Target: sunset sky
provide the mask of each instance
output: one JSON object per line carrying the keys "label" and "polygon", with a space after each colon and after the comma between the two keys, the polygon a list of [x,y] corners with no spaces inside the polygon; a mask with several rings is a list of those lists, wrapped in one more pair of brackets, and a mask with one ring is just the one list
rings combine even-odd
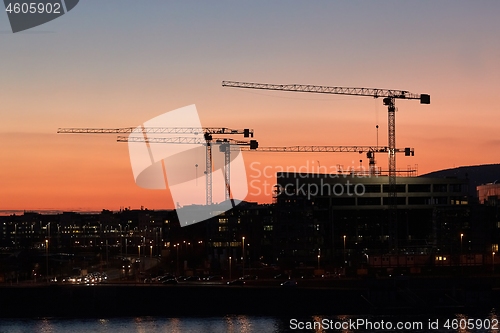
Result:
{"label": "sunset sky", "polygon": [[[387,110],[379,98],[247,90],[221,87],[222,80],[285,84],[291,83],[336,86],[398,89],[431,95],[431,105],[421,105],[416,101],[396,100],[396,147],[414,147],[415,157],[397,156],[398,169],[417,164],[419,174],[458,166],[500,163],[500,1],[263,1],[191,1],[83,0],[68,14],[36,28],[15,34],[11,32],[6,13],[0,13],[0,152],[0,210],[117,210],[121,207],[160,209],[173,208],[169,191],[142,189],[135,184],[126,143],[116,143],[116,135],[84,135],[56,134],[59,127],[82,127],[109,128],[137,126],[168,111],[195,104],[203,127],[253,128],[260,146],[329,145],[376,145],[376,128],[379,124],[379,145],[387,145]],[[243,154],[245,161],[249,180],[258,176],[254,168],[323,165],[359,166],[359,159],[367,167],[367,160],[360,154],[252,153]],[[248,201],[271,202],[271,196],[251,192]],[[387,170],[387,156],[378,155],[378,165]]]}

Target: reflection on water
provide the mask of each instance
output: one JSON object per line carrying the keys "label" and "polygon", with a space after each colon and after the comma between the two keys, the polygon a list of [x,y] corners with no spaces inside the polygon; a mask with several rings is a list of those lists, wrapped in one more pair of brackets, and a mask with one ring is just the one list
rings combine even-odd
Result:
{"label": "reflection on water", "polygon": [[37,327],[36,332],[45,333],[52,333],[53,331],[52,326],[50,320],[46,319],[43,319],[39,321]]}
{"label": "reflection on water", "polygon": [[[433,317],[416,315],[412,316],[308,316],[296,318],[261,317],[240,315],[236,316],[197,318],[188,317],[174,318],[150,317],[124,318],[90,319],[65,319],[51,318],[29,319],[0,319],[0,333],[30,333],[34,332],[49,333],[86,333],[90,332],[103,333],[119,332],[134,333],[167,332],[171,333],[198,332],[209,332],[217,333],[221,332],[236,333],[270,332],[274,333],[295,332],[312,332],[316,333],[331,332],[351,333],[358,332],[379,332],[383,331],[400,332],[458,332],[462,333],[477,332],[499,332],[500,325],[494,325],[498,322],[497,311],[493,310],[489,313],[472,315],[460,314]],[[396,329],[398,323],[406,325],[405,329]],[[440,327],[429,327],[432,323],[438,323]]]}

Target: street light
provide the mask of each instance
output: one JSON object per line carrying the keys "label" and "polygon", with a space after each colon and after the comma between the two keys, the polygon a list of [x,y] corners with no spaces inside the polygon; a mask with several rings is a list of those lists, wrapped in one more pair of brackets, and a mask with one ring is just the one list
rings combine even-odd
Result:
{"label": "street light", "polygon": [[346,235],[343,235],[343,249],[344,265],[346,262],[346,258],[345,253],[346,255],[345,251],[346,253]]}
{"label": "street light", "polygon": [[495,253],[493,250],[492,255],[492,272],[494,272],[495,257]]}
{"label": "street light", "polygon": [[245,266],[245,248],[244,241],[245,243],[245,238],[243,235],[242,240],[242,274],[243,278],[245,276],[244,272]]}
{"label": "street light", "polygon": [[49,282],[48,279],[49,274],[48,257],[48,243],[49,243],[48,239],[45,240],[46,252],[46,276],[47,282]]}
{"label": "street light", "polygon": [[231,264],[232,258],[230,255],[229,260],[229,279],[231,282],[231,276],[232,276],[231,274],[232,270],[231,269]]}
{"label": "street light", "polygon": [[318,271],[320,268],[320,257],[319,253],[317,257],[318,259]]}
{"label": "street light", "polygon": [[464,234],[462,232],[460,235],[460,266],[462,266],[462,262],[463,250],[463,238]]}
{"label": "street light", "polygon": [[152,251],[153,247],[154,246],[150,245],[150,258],[152,258]]}

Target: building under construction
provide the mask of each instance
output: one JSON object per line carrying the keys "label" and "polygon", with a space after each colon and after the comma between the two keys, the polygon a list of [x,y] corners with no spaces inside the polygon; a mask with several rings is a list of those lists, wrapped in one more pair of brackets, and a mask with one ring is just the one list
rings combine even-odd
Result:
{"label": "building under construction", "polygon": [[[286,260],[292,266],[302,265],[317,266],[327,265],[336,267],[389,266],[389,256],[396,255],[404,261],[392,265],[412,266],[411,261],[418,261],[421,255],[427,262],[430,258],[459,255],[464,234],[467,234],[467,245],[471,237],[469,232],[470,212],[468,193],[468,181],[462,179],[415,177],[397,177],[396,235],[398,240],[390,240],[389,216],[391,208],[389,201],[389,182],[387,176],[369,176],[353,174],[326,175],[322,174],[278,173],[277,178],[276,217],[274,226],[275,250],[282,260]],[[398,245],[396,249],[390,246],[394,243]],[[472,246],[482,246],[472,242]],[[428,262],[420,264],[433,264]]]}

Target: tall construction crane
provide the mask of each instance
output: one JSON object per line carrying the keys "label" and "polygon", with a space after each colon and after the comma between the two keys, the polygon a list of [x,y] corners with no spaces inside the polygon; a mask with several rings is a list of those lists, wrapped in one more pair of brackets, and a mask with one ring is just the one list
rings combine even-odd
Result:
{"label": "tall construction crane", "polygon": [[[218,145],[220,152],[224,152],[224,165],[225,195],[225,200],[231,200],[230,183],[230,174],[231,150],[233,146],[248,146],[249,150],[254,150],[258,148],[258,144],[257,140],[243,141],[224,138],[221,138],[211,142],[211,145]],[[117,142],[126,142],[155,143],[186,144],[196,144],[209,145],[207,141],[191,137],[183,137],[167,138],[157,137],[149,138],[130,136],[117,136]]]}
{"label": "tall construction crane", "polygon": [[[214,135],[242,135],[246,138],[254,135],[253,129],[233,129],[222,127],[142,127],[142,134],[193,134],[195,135],[203,133],[206,146],[205,172],[206,178],[206,205],[212,205],[212,158],[211,145]],[[71,134],[129,134],[137,132],[137,127],[125,127],[123,128],[59,128],[56,133]]]}
{"label": "tall construction crane", "polygon": [[388,107],[388,123],[389,173],[389,228],[391,247],[396,250],[398,249],[397,238],[397,214],[396,167],[396,157],[395,114],[396,110],[395,103],[395,99],[407,99],[420,100],[420,104],[430,104],[430,95],[426,94],[416,94],[401,90],[378,89],[370,88],[334,87],[326,86],[307,85],[295,84],[281,84],[253,83],[229,81],[222,81],[222,87],[229,87],[268,90],[299,92],[349,95],[375,97],[373,98],[383,97],[383,104]]}

